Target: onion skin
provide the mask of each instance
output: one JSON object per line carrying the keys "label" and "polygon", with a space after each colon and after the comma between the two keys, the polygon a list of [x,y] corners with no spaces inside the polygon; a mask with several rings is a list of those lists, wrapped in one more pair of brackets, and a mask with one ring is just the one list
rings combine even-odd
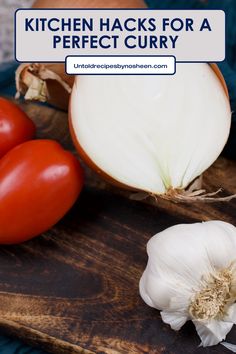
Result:
{"label": "onion skin", "polygon": [[[68,108],[70,92],[72,88],[74,80],[74,76],[65,74],[65,65],[62,63],[43,63],[45,64],[37,63],[32,64],[22,64],[17,68],[16,76],[17,96],[23,94],[26,100],[33,100],[47,102],[60,109],[67,111]],[[89,1],[85,0],[60,0],[56,1],[52,0],[36,0],[32,8],[111,8],[147,8],[143,0],[118,0],[93,0]],[[57,74],[62,79],[57,81]],[[40,93],[43,84],[45,89]]]}
{"label": "onion skin", "polygon": [[[120,188],[132,191],[143,192],[143,190],[136,189],[131,187],[116,180],[97,166],[91,159],[84,150],[80,144],[76,136],[73,126],[72,121],[72,117],[71,113],[70,104],[69,105],[69,110],[68,115],[69,123],[69,127],[72,139],[73,142],[76,149],[80,156],[86,164],[106,181],[111,184]],[[228,99],[229,101],[229,95],[226,83],[222,74],[216,63],[209,64],[213,70],[220,81],[222,85]],[[174,195],[173,198],[170,196],[171,198],[167,197],[166,199],[173,199],[174,201]]]}
{"label": "onion skin", "polygon": [[63,110],[67,111],[68,107],[69,98],[74,81],[74,77],[66,74],[64,70],[64,64],[56,63],[44,63],[46,64],[38,63],[21,64],[16,71],[16,82],[17,94],[18,98],[23,93],[25,100],[32,100],[44,102],[47,102],[56,107]]}
{"label": "onion skin", "polygon": [[146,8],[146,3],[142,0],[128,0],[130,1],[124,0],[89,0],[91,1],[85,0],[56,0],[58,1],[50,0],[36,0],[33,6],[33,8]]}
{"label": "onion skin", "polygon": [[229,100],[229,94],[226,82],[225,81],[224,77],[219,68],[217,65],[218,64],[213,63],[209,65],[211,66],[211,67],[220,81],[223,87],[227,97]]}

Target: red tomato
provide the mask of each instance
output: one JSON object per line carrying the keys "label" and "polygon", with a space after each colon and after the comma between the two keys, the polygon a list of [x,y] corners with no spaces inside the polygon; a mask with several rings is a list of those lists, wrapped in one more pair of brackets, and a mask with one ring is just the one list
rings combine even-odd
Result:
{"label": "red tomato", "polygon": [[8,100],[4,98],[0,97],[0,159],[4,155],[10,150],[14,147],[24,142],[33,138],[35,134],[35,126],[33,122],[29,118],[17,105]]}
{"label": "red tomato", "polygon": [[78,161],[71,153],[64,150],[57,142],[49,140],[34,140],[19,145],[7,153],[0,161],[0,244],[11,244],[25,241],[49,229],[62,218],[75,202],[82,188],[83,182],[83,173]]}

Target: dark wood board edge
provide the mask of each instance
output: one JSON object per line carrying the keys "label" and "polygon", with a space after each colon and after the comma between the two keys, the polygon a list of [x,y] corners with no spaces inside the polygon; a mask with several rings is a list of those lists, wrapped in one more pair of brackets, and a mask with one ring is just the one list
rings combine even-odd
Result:
{"label": "dark wood board edge", "polygon": [[14,337],[19,339],[25,342],[25,343],[34,347],[36,346],[41,349],[57,354],[59,349],[60,354],[95,354],[95,352],[91,351],[70,343],[56,338],[48,335],[47,334],[25,326],[13,321],[1,318],[0,319],[0,328],[1,332],[6,334],[6,335]]}

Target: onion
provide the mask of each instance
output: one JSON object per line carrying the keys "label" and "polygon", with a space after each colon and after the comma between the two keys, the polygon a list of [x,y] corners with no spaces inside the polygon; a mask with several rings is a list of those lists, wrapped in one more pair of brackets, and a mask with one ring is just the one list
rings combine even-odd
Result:
{"label": "onion", "polygon": [[124,0],[89,0],[91,1],[85,0],[56,0],[58,1],[50,0],[36,0],[33,6],[35,8],[145,8],[146,6],[144,1],[142,0],[128,0],[130,1]]}
{"label": "onion", "polygon": [[33,100],[43,102],[47,102],[51,104],[60,109],[67,110],[68,106],[69,98],[75,77],[67,75],[64,71],[64,64],[59,64],[55,63],[51,64],[45,64],[35,63],[33,64],[21,64],[16,71],[16,87],[17,91],[16,98],[19,98],[20,94],[24,95],[25,100]]}
{"label": "onion", "polygon": [[[67,110],[68,108],[69,97],[74,80],[74,76],[70,76],[65,73],[65,67],[64,63],[47,63],[43,64],[39,63],[30,63],[26,64],[21,64],[16,71],[16,85],[17,91],[16,98],[19,98],[20,94],[22,94],[26,100],[34,100],[43,102],[47,102],[60,109]],[[117,0],[94,0],[90,1],[84,0],[38,0],[34,3],[33,8],[111,8],[145,8],[146,6],[143,0]]]}
{"label": "onion", "polygon": [[[76,77],[70,101],[70,127],[74,143],[82,158],[94,169],[109,181],[126,188],[144,192],[141,196],[149,195],[158,196],[176,201],[209,200],[216,199],[213,195],[199,189],[198,178],[217,158],[223,149],[229,135],[231,119],[231,112],[227,90],[223,79],[216,66],[211,67],[207,64],[178,64],[176,76],[88,76]],[[217,200],[229,200],[231,197],[217,198]]]}

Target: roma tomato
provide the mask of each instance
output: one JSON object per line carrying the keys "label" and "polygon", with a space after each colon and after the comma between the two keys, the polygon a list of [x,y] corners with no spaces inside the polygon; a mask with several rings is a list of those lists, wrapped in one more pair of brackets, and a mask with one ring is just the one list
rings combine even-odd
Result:
{"label": "roma tomato", "polygon": [[78,161],[71,153],[64,150],[57,142],[49,140],[34,140],[19,145],[7,153],[0,161],[0,244],[10,244],[23,242],[49,229],[60,220],[75,202],[82,188],[83,182],[83,173]]}
{"label": "roma tomato", "polygon": [[4,155],[10,150],[14,147],[24,142],[33,138],[35,134],[35,125],[21,109],[17,105],[10,101],[4,98],[0,97],[0,159]]}

